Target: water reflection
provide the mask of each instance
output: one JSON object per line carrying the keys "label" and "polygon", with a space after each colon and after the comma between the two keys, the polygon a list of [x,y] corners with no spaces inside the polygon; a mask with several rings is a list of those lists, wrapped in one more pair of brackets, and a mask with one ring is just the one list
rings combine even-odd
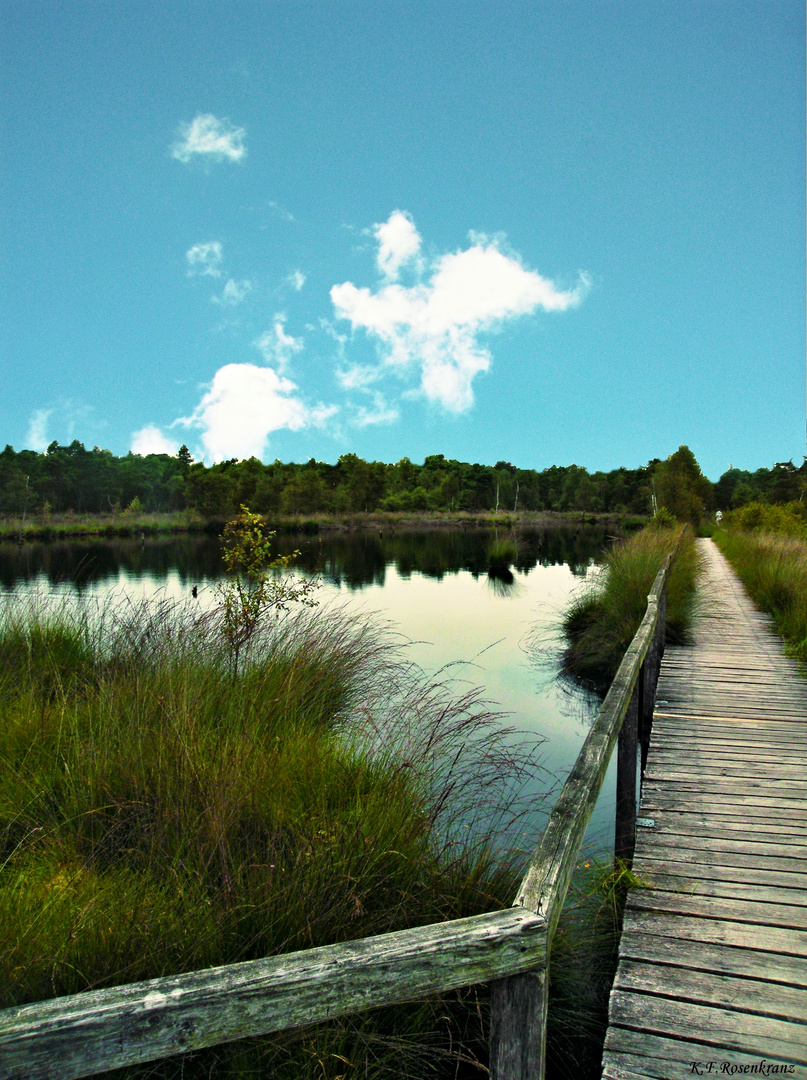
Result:
{"label": "water reflection", "polygon": [[[330,531],[314,537],[307,535],[282,535],[277,538],[278,552],[285,553],[298,549],[301,554],[296,566],[306,572],[319,575],[330,584],[357,591],[371,585],[384,586],[388,566],[394,566],[399,577],[407,579],[416,573],[441,582],[444,576],[466,570],[476,578],[489,573],[486,551],[495,532],[489,529],[433,529]],[[221,548],[217,537],[182,536],[144,541],[129,539],[80,540],[22,545],[0,544],[0,588],[11,592],[21,584],[44,580],[52,587],[71,583],[78,591],[105,581],[147,576],[159,579],[174,573],[185,586],[222,576]],[[583,577],[593,557],[607,545],[605,528],[588,526],[519,531],[518,553],[511,567],[523,575],[537,568],[566,565],[575,577]],[[510,583],[500,573],[497,584],[513,584],[512,571]]]}

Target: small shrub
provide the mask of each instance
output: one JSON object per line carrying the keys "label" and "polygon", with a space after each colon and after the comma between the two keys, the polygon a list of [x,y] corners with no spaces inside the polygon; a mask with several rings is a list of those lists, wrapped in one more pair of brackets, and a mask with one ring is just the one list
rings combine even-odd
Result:
{"label": "small shrub", "polygon": [[312,595],[319,583],[313,580],[300,579],[284,573],[301,552],[296,551],[288,555],[272,556],[272,542],[276,533],[266,530],[263,518],[242,505],[240,514],[225,526],[222,536],[227,579],[217,587],[222,606],[222,633],[232,653],[234,670],[237,674],[241,651],[249,647],[264,616],[269,612],[286,612],[291,604],[317,605]]}
{"label": "small shrub", "polygon": [[724,527],[752,532],[756,531],[796,537],[807,537],[807,507],[804,503],[794,502],[783,504],[766,504],[758,502],[753,502],[726,514],[723,523]]}

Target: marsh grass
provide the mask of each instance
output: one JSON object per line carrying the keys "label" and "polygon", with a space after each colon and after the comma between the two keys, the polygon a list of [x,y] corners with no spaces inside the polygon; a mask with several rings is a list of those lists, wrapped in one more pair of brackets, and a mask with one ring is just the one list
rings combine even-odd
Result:
{"label": "marsh grass", "polygon": [[687,526],[656,527],[652,525],[614,545],[604,556],[601,572],[595,582],[573,599],[562,620],[562,630],[568,644],[563,656],[563,668],[566,674],[582,679],[601,690],[607,689],[646,611],[647,597],[657,573],[668,553],[675,551],[667,588],[667,642],[682,643],[686,641],[691,621],[699,563],[692,530]]}
{"label": "marsh grass", "polygon": [[517,560],[519,553],[519,547],[518,538],[512,533],[503,537],[496,536],[486,547],[485,552],[486,560],[492,572],[507,570]]}
{"label": "marsh grass", "polygon": [[753,600],[773,617],[778,631],[787,644],[788,650],[801,661],[807,661],[807,539],[801,536],[759,531],[746,531],[736,528],[724,529],[714,531],[713,538],[738,573]]}
{"label": "marsh grass", "polygon": [[[523,868],[521,856],[507,853],[506,832],[525,808],[518,795],[523,780],[537,768],[535,747],[517,744],[477,692],[429,680],[404,659],[393,635],[338,610],[302,612],[267,621],[252,639],[235,676],[221,633],[220,615],[187,605],[121,602],[110,607],[6,604],[0,629],[0,1007],[351,939],[509,906]],[[486,1047],[485,994],[477,989],[294,1033],[221,1047],[182,1060],[116,1075],[319,1077],[477,1075]]]}
{"label": "marsh grass", "polygon": [[180,533],[197,533],[207,531],[208,527],[206,520],[193,510],[169,512],[134,512],[126,511],[115,513],[88,514],[68,512],[56,515],[35,514],[25,519],[14,517],[0,517],[0,541],[17,542],[50,541],[70,538],[155,537]]}

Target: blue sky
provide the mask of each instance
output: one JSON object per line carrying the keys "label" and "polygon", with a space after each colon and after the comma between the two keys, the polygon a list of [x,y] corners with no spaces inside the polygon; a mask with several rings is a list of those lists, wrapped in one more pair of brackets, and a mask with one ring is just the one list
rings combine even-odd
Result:
{"label": "blue sky", "polygon": [[593,470],[638,466],[687,442],[712,480],[732,465],[751,469],[805,454],[805,20],[802,0],[570,0],[546,2],[178,0],[4,0],[0,12],[2,283],[0,443],[36,449],[75,438],[120,453],[189,447],[197,457],[335,461],[344,452],[387,461],[432,455],[537,468],[574,462]]}

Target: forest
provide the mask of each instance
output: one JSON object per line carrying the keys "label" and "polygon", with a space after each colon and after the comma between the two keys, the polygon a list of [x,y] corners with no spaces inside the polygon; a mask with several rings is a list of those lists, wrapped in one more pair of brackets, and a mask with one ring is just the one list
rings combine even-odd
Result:
{"label": "forest", "polygon": [[226,519],[244,503],[261,514],[290,516],[371,512],[574,512],[650,515],[663,506],[680,519],[696,519],[705,511],[736,509],[751,502],[786,503],[803,499],[807,484],[807,462],[795,467],[791,460],[752,472],[731,468],[714,484],[704,477],[692,452],[685,445],[664,461],[655,458],[641,468],[591,472],[575,464],[538,470],[521,468],[502,460],[493,465],[461,462],[435,453],[418,465],[406,457],[393,464],[365,460],[353,453],[343,454],[334,465],[311,459],[305,463],[262,462],[256,458],[224,461],[210,466],[194,460],[186,445],[174,456],[165,454],[116,456],[99,446],[89,450],[77,439],[65,446],[54,441],[43,453],[6,446],[0,455],[0,518],[72,513],[105,515],[129,512],[164,513],[191,510],[209,519]]}

